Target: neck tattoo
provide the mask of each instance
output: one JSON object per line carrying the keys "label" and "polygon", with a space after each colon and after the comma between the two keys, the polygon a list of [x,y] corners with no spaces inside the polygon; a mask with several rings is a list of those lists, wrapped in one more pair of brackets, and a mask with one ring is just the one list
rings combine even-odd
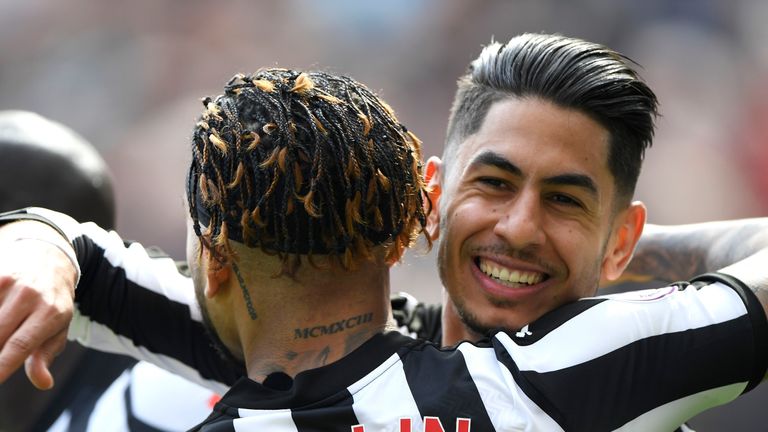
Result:
{"label": "neck tattoo", "polygon": [[243,278],[236,263],[233,261],[231,264],[243,294],[246,306],[249,316],[252,320],[256,320],[257,316],[256,312],[253,306],[252,300]]}

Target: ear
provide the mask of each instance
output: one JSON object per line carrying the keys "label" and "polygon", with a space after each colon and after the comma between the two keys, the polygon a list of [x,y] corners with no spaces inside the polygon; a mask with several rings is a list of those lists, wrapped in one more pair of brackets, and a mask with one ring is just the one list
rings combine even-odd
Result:
{"label": "ear", "polygon": [[202,246],[202,259],[206,264],[205,270],[207,283],[205,288],[204,293],[207,298],[212,298],[225,290],[231,271],[231,266],[227,264],[227,262],[213,255],[208,248]]}
{"label": "ear", "polygon": [[436,241],[439,236],[439,201],[442,190],[443,164],[439,157],[433,156],[428,159],[424,175],[424,179],[427,186],[427,192],[431,205],[431,210],[427,217],[426,231],[432,241]]}
{"label": "ear", "polygon": [[602,266],[602,282],[606,282],[613,281],[619,278],[631,259],[638,241],[642,233],[646,218],[646,208],[642,202],[635,201],[626,209],[621,212],[616,218],[613,229],[603,261]]}

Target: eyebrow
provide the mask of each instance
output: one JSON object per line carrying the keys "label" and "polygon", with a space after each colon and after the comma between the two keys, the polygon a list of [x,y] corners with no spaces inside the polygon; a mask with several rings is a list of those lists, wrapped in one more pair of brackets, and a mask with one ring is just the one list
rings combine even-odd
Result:
{"label": "eyebrow", "polygon": [[508,172],[511,174],[518,176],[523,176],[522,170],[510,161],[499,154],[492,151],[486,150],[475,157],[469,164],[469,168],[474,168],[478,166],[492,166]]}
{"label": "eyebrow", "polygon": [[[596,199],[599,195],[596,183],[592,178],[586,175],[577,173],[565,173],[543,179],[543,183],[550,185],[558,185],[573,186],[581,188],[585,190]],[[479,166],[492,166],[507,172],[513,175],[523,177],[523,171],[516,165],[501,155],[493,151],[487,150],[476,156],[469,164],[469,168],[473,168]]]}
{"label": "eyebrow", "polygon": [[544,184],[555,185],[562,185],[579,187],[585,190],[594,198],[598,198],[598,191],[595,182],[588,176],[581,174],[569,173],[551,177],[544,179]]}

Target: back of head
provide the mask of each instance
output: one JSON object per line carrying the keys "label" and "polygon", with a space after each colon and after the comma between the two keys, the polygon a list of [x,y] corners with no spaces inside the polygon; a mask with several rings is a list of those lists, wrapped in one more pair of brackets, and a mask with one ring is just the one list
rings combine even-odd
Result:
{"label": "back of head", "polygon": [[523,34],[504,44],[494,42],[484,48],[480,55],[471,63],[467,74],[460,78],[450,117],[443,160],[450,166],[460,143],[479,129],[491,105],[500,100],[510,97],[543,99],[562,107],[580,111],[599,123],[610,133],[611,141],[608,157],[609,168],[616,182],[617,195],[627,202],[632,196],[640,170],[645,149],[651,145],[657,108],[656,96],[633,68],[630,60],[605,46],[559,35]]}
{"label": "back of head", "polygon": [[36,114],[23,111],[1,111],[0,116],[0,211],[32,206],[41,206],[66,213],[80,221],[93,221],[106,228],[113,228],[115,215],[113,192],[107,167],[94,148],[83,138],[67,127]]}
{"label": "back of head", "polygon": [[280,256],[284,272],[291,273],[300,264],[302,255],[327,255],[344,268],[352,268],[359,259],[368,258],[377,246],[385,245],[390,258],[397,258],[423,228],[425,217],[422,205],[422,191],[420,141],[397,121],[392,110],[366,87],[352,79],[319,72],[303,72],[281,69],[264,69],[250,75],[237,75],[227,83],[223,96],[203,99],[205,110],[194,129],[192,151],[193,155],[187,185],[190,212],[196,232],[208,246],[218,247],[224,254],[231,253],[228,239]]}

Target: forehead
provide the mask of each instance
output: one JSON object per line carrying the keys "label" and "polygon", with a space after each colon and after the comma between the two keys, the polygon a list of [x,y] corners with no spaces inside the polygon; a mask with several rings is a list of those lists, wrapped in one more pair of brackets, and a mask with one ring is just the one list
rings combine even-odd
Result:
{"label": "forehead", "polygon": [[609,133],[605,128],[585,114],[573,109],[564,108],[543,100],[534,98],[509,98],[492,104],[479,130],[464,141],[459,147],[456,159],[459,172],[465,171],[477,156],[484,152],[491,151],[500,155],[522,169],[525,174],[550,176],[562,173],[576,173],[586,175],[612,189],[613,179],[608,168]]}

